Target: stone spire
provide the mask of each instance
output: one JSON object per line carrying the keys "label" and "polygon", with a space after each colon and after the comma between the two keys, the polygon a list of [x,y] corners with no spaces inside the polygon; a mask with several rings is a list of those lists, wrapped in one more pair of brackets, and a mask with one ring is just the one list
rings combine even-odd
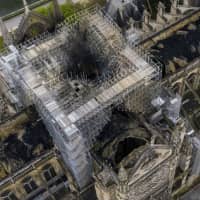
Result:
{"label": "stone spire", "polygon": [[8,30],[6,26],[1,17],[0,18],[0,32],[2,35],[4,42],[4,44],[8,46],[8,45],[12,44],[13,41],[11,35]]}
{"label": "stone spire", "polygon": [[149,25],[150,21],[151,15],[147,10],[144,10],[144,17],[143,15],[144,19],[144,23]]}
{"label": "stone spire", "polygon": [[117,187],[116,190],[116,199],[119,200],[128,200],[129,198],[129,192],[128,179],[128,175],[126,169],[122,166],[121,165],[119,171],[118,176],[119,182]]}
{"label": "stone spire", "polygon": [[30,11],[28,4],[26,0],[23,0],[23,5],[25,10],[25,14],[28,14]]}
{"label": "stone spire", "polygon": [[165,19],[164,13],[165,15],[165,5],[160,1],[159,0],[158,9],[156,20],[157,23],[161,24],[165,23],[164,24],[168,21]]}
{"label": "stone spire", "polygon": [[146,10],[144,10],[143,17],[143,21],[142,25],[143,31],[148,32],[153,30],[152,26],[150,24],[151,14]]}
{"label": "stone spire", "polygon": [[57,0],[53,0],[52,4],[53,2],[53,12],[55,19],[56,22],[61,21],[63,18],[63,16],[59,5]]}
{"label": "stone spire", "polygon": [[119,170],[118,177],[120,182],[124,182],[128,181],[128,175],[126,170],[122,165]]}
{"label": "stone spire", "polygon": [[173,15],[177,15],[179,11],[178,7],[179,5],[179,0],[171,0],[171,8],[170,13]]}
{"label": "stone spire", "polygon": [[162,18],[163,16],[165,11],[165,7],[164,3],[163,3],[160,1],[159,0],[158,7],[158,13]]}

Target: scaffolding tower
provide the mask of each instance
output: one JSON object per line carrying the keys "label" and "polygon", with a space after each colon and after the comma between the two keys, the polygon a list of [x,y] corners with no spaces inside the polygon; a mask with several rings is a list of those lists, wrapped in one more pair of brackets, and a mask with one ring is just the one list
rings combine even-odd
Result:
{"label": "scaffolding tower", "polygon": [[[92,173],[91,167],[92,165],[89,151],[103,128],[111,118],[112,108],[123,104],[125,109],[138,113],[147,110],[149,98],[153,93],[151,89],[153,84],[159,79],[160,69],[159,65],[153,62],[147,53],[137,47],[133,47],[126,42],[118,27],[107,14],[102,11],[98,6],[94,6],[71,16],[63,23],[58,26],[56,31],[52,34],[46,33],[21,45],[16,48],[12,46],[11,53],[0,57],[0,63],[3,64],[7,72],[6,75],[8,79],[12,79],[18,93],[18,97],[25,105],[34,104],[53,138],[56,145],[61,153],[66,165],[71,171],[80,188],[84,187],[90,182]],[[67,52],[69,51],[70,36],[78,29],[86,25],[86,35],[89,48],[106,68],[105,73],[92,82],[84,75],[75,78],[66,73],[66,66],[70,66],[70,58]]]}

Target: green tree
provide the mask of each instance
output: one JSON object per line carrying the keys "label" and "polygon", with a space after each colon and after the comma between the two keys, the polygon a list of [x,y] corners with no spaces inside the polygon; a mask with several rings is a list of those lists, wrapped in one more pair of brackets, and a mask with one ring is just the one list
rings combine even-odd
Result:
{"label": "green tree", "polygon": [[75,13],[75,6],[71,3],[67,3],[62,5],[61,6],[61,10],[63,14],[64,18],[66,18]]}
{"label": "green tree", "polygon": [[49,10],[45,7],[38,7],[38,9],[37,7],[35,11],[38,13],[47,17],[49,16]]}
{"label": "green tree", "polygon": [[51,2],[49,5],[45,7],[43,6],[41,6],[35,9],[36,12],[47,17],[49,17],[53,15],[53,5]]}

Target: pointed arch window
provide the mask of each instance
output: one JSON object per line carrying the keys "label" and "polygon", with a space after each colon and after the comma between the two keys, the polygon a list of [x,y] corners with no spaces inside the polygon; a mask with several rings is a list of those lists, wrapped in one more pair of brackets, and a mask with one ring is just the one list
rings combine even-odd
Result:
{"label": "pointed arch window", "polygon": [[4,200],[18,200],[17,196],[11,191],[9,190],[4,191],[1,195],[1,199]]}
{"label": "pointed arch window", "polygon": [[43,168],[43,175],[46,181],[48,181],[55,177],[57,175],[53,166],[49,164],[47,165]]}
{"label": "pointed arch window", "polygon": [[24,186],[24,188],[27,193],[28,194],[37,189],[38,187],[34,180],[33,181],[32,177],[29,177],[25,178],[23,182]]}

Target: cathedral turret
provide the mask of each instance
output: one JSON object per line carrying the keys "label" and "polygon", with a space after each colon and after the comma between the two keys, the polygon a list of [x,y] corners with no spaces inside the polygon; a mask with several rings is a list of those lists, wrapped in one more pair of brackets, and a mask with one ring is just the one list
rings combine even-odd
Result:
{"label": "cathedral turret", "polygon": [[23,4],[25,11],[26,16],[30,11],[28,4],[26,0],[23,0]]}
{"label": "cathedral turret", "polygon": [[173,15],[177,15],[179,12],[179,8],[178,10],[179,5],[179,1],[177,0],[171,0],[171,6],[170,13]]}
{"label": "cathedral turret", "polygon": [[164,2],[163,4],[160,0],[159,2],[158,7],[157,17],[156,18],[156,22],[159,24],[164,24],[168,21],[167,20],[165,17],[165,8],[166,8],[164,4]]}
{"label": "cathedral turret", "polygon": [[118,177],[119,181],[116,193],[116,196],[117,200],[129,200],[129,194],[128,196],[129,192],[128,179],[128,175],[126,170],[122,165],[119,170]]}
{"label": "cathedral turret", "polygon": [[118,177],[120,182],[127,182],[128,180],[128,175],[126,170],[122,165],[119,170]]}
{"label": "cathedral turret", "polygon": [[146,10],[144,10],[143,16],[143,20],[142,25],[143,31],[148,32],[153,30],[152,25],[151,27],[150,22],[151,14]]}

